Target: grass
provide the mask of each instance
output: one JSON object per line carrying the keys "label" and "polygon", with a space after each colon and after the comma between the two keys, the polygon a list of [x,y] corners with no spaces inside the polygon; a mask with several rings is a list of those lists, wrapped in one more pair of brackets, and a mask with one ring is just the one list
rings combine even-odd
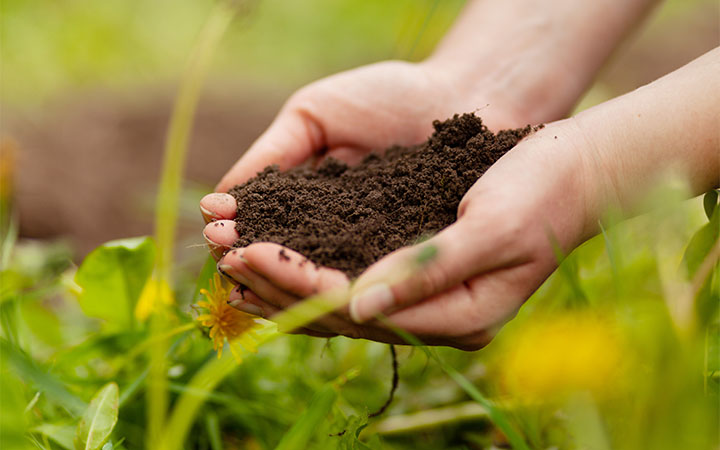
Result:
{"label": "grass", "polygon": [[[119,417],[110,439],[117,448],[141,448],[146,445],[147,381],[151,360],[145,350],[158,338],[166,341],[167,392],[170,411],[164,425],[165,448],[274,448],[282,442],[310,439],[307,448],[345,448],[346,443],[373,448],[470,448],[499,439],[494,426],[508,427],[516,448],[576,448],[581,443],[605,442],[609,448],[712,448],[717,445],[718,337],[717,312],[690,332],[679,327],[666,301],[658,256],[672,254],[672,282],[690,284],[683,269],[683,254],[695,231],[708,223],[699,201],[679,203],[660,214],[606,227],[606,234],[590,241],[568,257],[589,303],[578,311],[574,289],[561,270],[552,276],[485,350],[470,354],[445,348],[399,347],[400,387],[388,413],[369,422],[366,415],[383,404],[391,377],[386,346],[340,338],[329,341],[270,332],[256,354],[247,353],[239,365],[227,350],[223,359],[217,359],[204,332],[192,323],[187,304],[167,309],[173,328],[162,336],[153,336],[147,326],[138,323],[135,330],[113,327],[108,319],[91,319],[81,312],[74,293],[61,283],[66,269],[51,262],[59,249],[45,248],[30,265],[27,261],[29,250],[22,241],[15,246],[10,267],[3,272],[3,280],[13,280],[14,289],[3,291],[3,402],[2,439],[11,448],[63,448],[64,436],[72,437],[91,400],[109,381],[119,385]],[[45,314],[55,317],[61,339],[54,341],[52,327],[31,326]],[[716,297],[718,273],[716,268],[707,282]],[[608,334],[614,337],[597,350],[591,343]],[[427,412],[419,429],[411,425],[419,412]],[[468,403],[479,405],[486,413],[466,412]],[[525,384],[518,385],[506,369],[520,375]],[[38,280],[51,280],[48,287],[38,290]],[[565,325],[579,322],[589,325],[575,328]],[[453,418],[440,411],[458,411]],[[670,234],[675,242],[659,241]]]}

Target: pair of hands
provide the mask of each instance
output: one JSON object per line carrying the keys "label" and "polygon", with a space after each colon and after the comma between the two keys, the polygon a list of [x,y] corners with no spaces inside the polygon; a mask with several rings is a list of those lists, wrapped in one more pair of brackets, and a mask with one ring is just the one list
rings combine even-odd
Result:
{"label": "pair of hands", "polygon": [[[554,236],[565,251],[580,243],[588,227],[582,222],[587,177],[584,153],[576,149],[577,123],[571,120],[553,124],[528,137],[502,158],[467,192],[460,205],[457,222],[422,244],[394,251],[366,270],[352,287],[353,298],[349,307],[326,316],[298,331],[315,336],[341,335],[393,343],[402,342],[396,334],[372,318],[384,312],[393,323],[428,344],[445,345],[470,350],[487,345],[497,327],[508,319],[557,266],[549,237]],[[430,134],[432,121],[481,107],[483,120],[494,131],[526,125],[528,121],[519,113],[501,108],[505,104],[514,104],[489,82],[471,98],[453,83],[449,75],[424,63],[385,62],[342,73],[308,85],[290,98],[267,131],[252,146],[217,185],[216,192],[201,199],[201,210],[207,223],[203,233],[222,272],[248,289],[238,287],[231,292],[230,304],[240,310],[272,319],[273,315],[312,294],[338,288],[350,288],[350,280],[338,270],[298,263],[305,257],[286,248],[289,259],[277,258],[281,246],[271,243],[259,243],[227,252],[238,237],[232,221],[238,205],[233,197],[224,193],[234,185],[244,182],[272,163],[286,169],[324,155],[354,164],[369,152],[395,144],[410,145],[423,141]],[[402,279],[389,280],[386,275],[399,272],[415,259],[424,246],[434,246],[437,257]]]}

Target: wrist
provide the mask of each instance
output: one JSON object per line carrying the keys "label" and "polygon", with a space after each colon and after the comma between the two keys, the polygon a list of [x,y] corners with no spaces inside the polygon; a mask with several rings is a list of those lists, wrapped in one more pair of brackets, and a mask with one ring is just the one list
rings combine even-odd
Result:
{"label": "wrist", "polygon": [[572,0],[552,0],[552,8],[538,7],[536,2],[528,0],[514,0],[504,2],[470,1],[450,31],[424,64],[446,72],[450,75],[455,86],[468,94],[478,108],[496,105],[521,121],[515,125],[550,122],[566,116],[592,81],[595,74],[627,31],[643,17],[655,0],[630,0],[621,6],[613,0],[602,0],[585,5]]}
{"label": "wrist", "polygon": [[[446,48],[441,48],[420,64],[435,73],[442,74],[450,87],[461,94],[472,109],[486,109],[493,112],[499,110],[509,119],[504,128],[518,127],[530,124],[550,122],[566,116],[586,87],[586,81],[576,73],[559,66],[549,58],[545,44],[530,44],[535,39],[530,33],[516,36],[504,44],[475,48],[472,55],[463,55]],[[489,38],[482,42],[492,42]]]}
{"label": "wrist", "polygon": [[514,160],[509,165],[513,168],[503,178],[511,177],[517,181],[513,190],[513,197],[526,198],[529,206],[524,209],[530,212],[529,222],[541,224],[541,232],[545,234],[549,232],[566,255],[586,240],[598,233],[598,221],[603,213],[604,200],[599,196],[605,192],[597,187],[602,180],[595,160],[588,149],[588,142],[583,130],[573,118],[551,123],[524,139],[498,163],[503,163],[505,158]]}

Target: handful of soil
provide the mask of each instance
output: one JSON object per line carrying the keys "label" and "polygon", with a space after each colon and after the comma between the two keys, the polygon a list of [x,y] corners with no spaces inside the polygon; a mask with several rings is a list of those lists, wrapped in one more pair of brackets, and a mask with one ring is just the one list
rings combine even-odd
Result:
{"label": "handful of soil", "polygon": [[388,148],[382,155],[370,154],[359,165],[351,167],[330,157],[317,168],[297,167],[281,173],[276,166],[268,167],[244,184],[236,186],[228,192],[236,198],[238,205],[236,227],[239,237],[234,246],[243,247],[255,242],[274,242],[300,252],[315,264],[342,270],[352,279],[383,256],[403,246],[409,245],[448,226],[456,220],[457,209],[462,197],[482,174],[497,160],[533,130],[529,127],[492,133],[482,123],[481,119],[471,114],[465,114],[433,123],[435,131],[427,141],[417,146]]}

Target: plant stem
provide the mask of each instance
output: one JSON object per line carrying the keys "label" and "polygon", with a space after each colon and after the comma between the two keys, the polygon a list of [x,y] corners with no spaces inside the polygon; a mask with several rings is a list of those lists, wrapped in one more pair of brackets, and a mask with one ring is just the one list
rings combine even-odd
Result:
{"label": "plant stem", "polygon": [[[225,352],[222,358],[211,357],[196,373],[186,386],[171,414],[161,443],[157,448],[163,450],[178,450],[183,448],[183,443],[199,409],[218,384],[239,365],[230,352]],[[258,346],[278,336],[274,326],[270,325],[267,329],[257,335]]]}
{"label": "plant stem", "polygon": [[489,420],[487,409],[475,402],[464,402],[458,404],[401,415],[395,415],[371,425],[365,430],[363,430],[363,434],[371,434],[376,433],[384,435],[402,434],[413,433],[450,424],[470,421]]}
{"label": "plant stem", "polygon": [[[158,249],[153,279],[159,287],[172,286],[172,273],[176,227],[178,212],[180,191],[193,120],[202,85],[214,52],[233,17],[235,9],[230,3],[221,1],[213,8],[190,57],[173,109],[165,144],[163,168],[156,202],[155,233]],[[150,349],[150,370],[147,395],[148,407],[148,448],[157,448],[157,444],[161,438],[168,402],[166,353],[168,343],[163,339],[156,339]],[[167,310],[162,299],[157,297],[150,324],[152,339],[165,333],[168,326]],[[157,289],[158,297],[161,297],[162,289]]]}

